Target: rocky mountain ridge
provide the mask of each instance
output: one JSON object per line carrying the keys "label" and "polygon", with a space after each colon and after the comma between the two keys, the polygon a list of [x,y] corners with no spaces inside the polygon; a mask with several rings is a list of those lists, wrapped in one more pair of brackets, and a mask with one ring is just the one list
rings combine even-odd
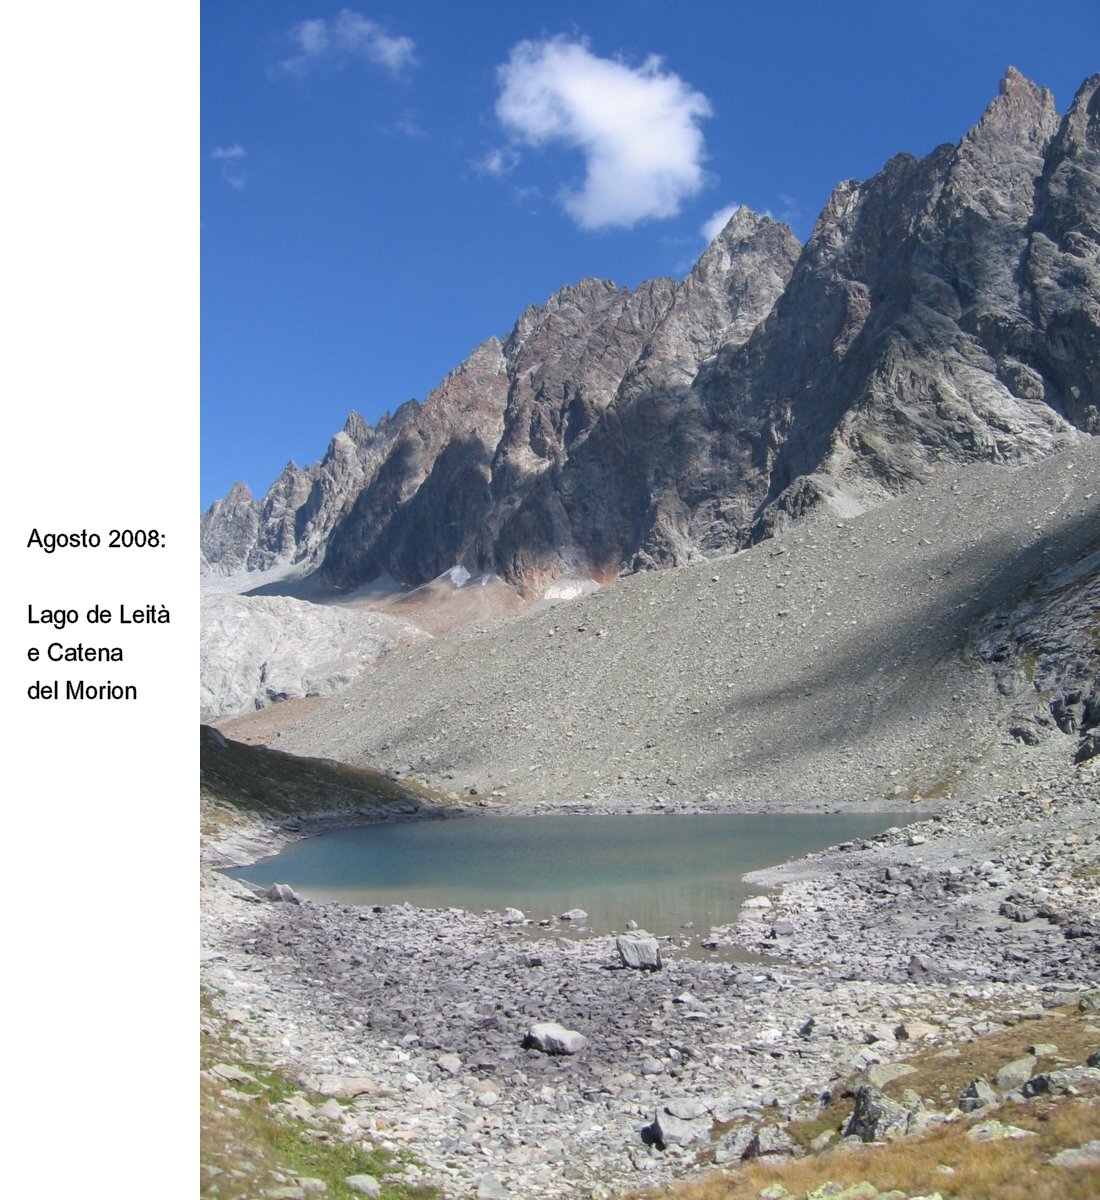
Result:
{"label": "rocky mountain ridge", "polygon": [[682,283],[660,278],[632,290],[588,279],[525,311],[503,343],[491,337],[419,405],[411,401],[372,428],[354,414],[315,467],[288,467],[261,501],[239,484],[202,517],[203,570],[220,575],[289,565],[341,590],[386,577],[415,586],[457,565],[537,591],[562,574],[605,580],[644,567],[674,565],[753,543],[823,502],[843,513],[859,512],[951,463],[1030,461],[1100,430],[1100,75],[1087,80],[1062,119],[1049,94],[1010,69],[982,118],[956,146],[942,146],[923,158],[899,154],[869,181],[838,184],[804,248],[786,227],[740,208]]}

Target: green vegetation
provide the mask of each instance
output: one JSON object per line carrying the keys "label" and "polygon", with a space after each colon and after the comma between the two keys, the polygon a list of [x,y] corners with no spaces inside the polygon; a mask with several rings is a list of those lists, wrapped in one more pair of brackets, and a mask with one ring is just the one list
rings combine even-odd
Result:
{"label": "green vegetation", "polygon": [[282,818],[343,811],[351,813],[367,809],[390,808],[397,813],[424,806],[439,807],[449,803],[444,795],[412,782],[398,782],[376,770],[349,766],[324,759],[298,757],[262,746],[255,746],[229,741],[210,727],[200,728],[200,760],[203,833],[208,835],[239,823],[242,814]]}
{"label": "green vegetation", "polygon": [[251,1061],[229,1025],[215,1015],[208,998],[204,996],[200,1056],[203,1073],[201,1081],[201,1196],[219,1200],[256,1200],[266,1194],[277,1195],[280,1189],[298,1187],[300,1180],[321,1180],[327,1189],[322,1194],[335,1200],[350,1200],[361,1195],[344,1182],[349,1175],[370,1175],[380,1181],[383,1200],[429,1200],[440,1195],[435,1188],[386,1179],[387,1173],[401,1170],[413,1157],[392,1154],[365,1141],[347,1142],[322,1124],[307,1121],[297,1114],[295,1101],[319,1105],[325,1100],[299,1087],[282,1072]]}

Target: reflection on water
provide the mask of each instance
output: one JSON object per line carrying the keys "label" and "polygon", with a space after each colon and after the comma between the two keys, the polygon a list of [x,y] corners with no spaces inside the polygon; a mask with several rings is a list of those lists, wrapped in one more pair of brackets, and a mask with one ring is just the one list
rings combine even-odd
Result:
{"label": "reflection on water", "polygon": [[502,817],[476,817],[366,826],[330,831],[292,845],[279,855],[232,873],[255,884],[286,883],[308,899],[355,904],[412,904],[419,907],[460,907],[473,911],[517,907],[534,921],[580,907],[590,915],[586,925],[598,934],[624,929],[629,919],[655,934],[676,934],[689,921],[701,932],[734,919],[741,900],[753,890],[740,883],[743,874],[850,838],[871,836],[899,822],[898,814],[722,814]]}

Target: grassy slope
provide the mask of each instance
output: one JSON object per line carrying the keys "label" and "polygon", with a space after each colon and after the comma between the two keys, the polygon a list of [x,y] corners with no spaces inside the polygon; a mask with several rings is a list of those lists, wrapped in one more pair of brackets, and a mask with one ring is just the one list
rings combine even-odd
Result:
{"label": "grassy slope", "polygon": [[413,783],[402,784],[369,767],[353,767],[322,759],[298,757],[262,746],[250,746],[228,740],[216,731],[204,726],[200,730],[200,797],[202,805],[203,834],[211,834],[253,816],[283,819],[332,813],[380,810],[411,811],[410,806],[433,806],[445,803],[443,796]]}

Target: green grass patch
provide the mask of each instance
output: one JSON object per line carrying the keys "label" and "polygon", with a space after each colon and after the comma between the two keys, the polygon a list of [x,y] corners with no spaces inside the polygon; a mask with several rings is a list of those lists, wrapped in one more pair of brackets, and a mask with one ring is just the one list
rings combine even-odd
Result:
{"label": "green grass patch", "polygon": [[[386,1174],[416,1160],[411,1154],[394,1155],[364,1139],[346,1141],[335,1125],[307,1121],[282,1107],[297,1097],[318,1107],[326,1098],[311,1094],[280,1070],[252,1061],[229,1024],[218,1018],[208,997],[203,997],[200,1061],[204,1071],[200,1088],[200,1196],[214,1200],[252,1200],[261,1193],[296,1187],[301,1179],[320,1179],[326,1186],[325,1196],[338,1200],[352,1200],[361,1196],[344,1182],[351,1175],[370,1175],[380,1181],[383,1200],[437,1200],[441,1193],[433,1187],[388,1179]],[[245,1074],[230,1080],[210,1077],[206,1072],[215,1064],[230,1066]]]}

